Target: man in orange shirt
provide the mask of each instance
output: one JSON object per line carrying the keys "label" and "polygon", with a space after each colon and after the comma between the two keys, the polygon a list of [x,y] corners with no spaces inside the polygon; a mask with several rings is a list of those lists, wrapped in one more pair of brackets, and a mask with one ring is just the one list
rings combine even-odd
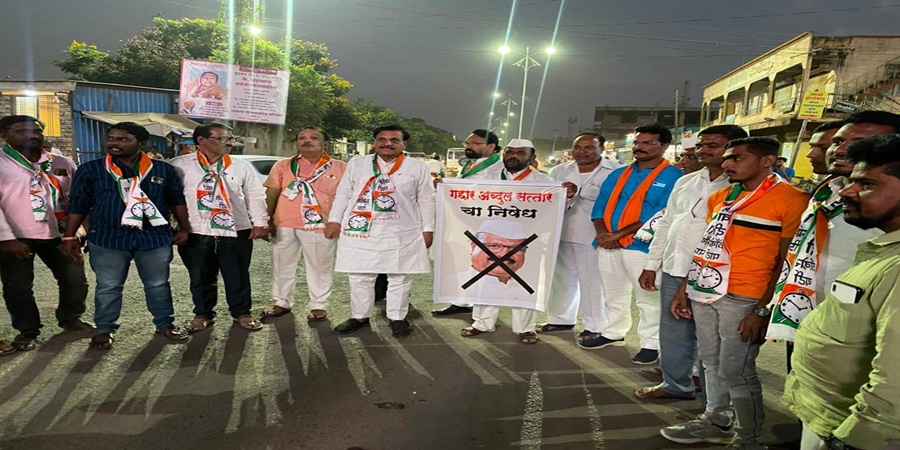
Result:
{"label": "man in orange shirt", "polygon": [[[780,146],[776,139],[752,137],[728,142],[722,167],[733,185],[716,191],[708,198],[709,225],[695,252],[690,272],[671,305],[671,312],[677,318],[693,318],[696,325],[699,356],[705,370],[707,403],[706,411],[697,419],[662,429],[661,434],[669,440],[680,443],[731,443],[729,449],[765,449],[760,440],[765,415],[762,398],[762,388],[756,372],[755,361],[764,339],[770,313],[767,307],[773,294],[791,240],[798,227],[809,196],[773,173]],[[730,402],[733,406],[734,426],[728,410]]]}
{"label": "man in orange shirt", "polygon": [[289,313],[293,306],[296,271],[301,251],[304,258],[309,297],[308,320],[324,320],[327,316],[327,300],[331,293],[334,273],[336,241],[324,238],[325,220],[330,212],[337,186],[346,169],[346,163],[329,157],[325,151],[328,138],[325,133],[315,128],[307,127],[299,132],[296,139],[297,155],[289,159],[281,160],[273,166],[265,183],[270,220],[269,231],[272,238],[272,267],[273,275],[272,296],[276,306],[262,312],[264,317],[276,317]]}

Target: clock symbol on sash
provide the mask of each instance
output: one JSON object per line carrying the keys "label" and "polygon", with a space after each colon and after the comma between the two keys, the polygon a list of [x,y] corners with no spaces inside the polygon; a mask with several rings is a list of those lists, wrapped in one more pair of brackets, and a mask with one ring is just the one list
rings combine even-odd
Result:
{"label": "clock symbol on sash", "polygon": [[358,214],[350,217],[348,221],[348,224],[351,229],[361,229],[365,227],[368,223],[368,219],[363,215]]}
{"label": "clock symbol on sash", "polygon": [[306,221],[311,222],[318,222],[322,220],[322,219],[319,213],[314,209],[310,208],[311,209],[307,209],[304,213],[304,217]]}
{"label": "clock symbol on sash", "polygon": [[791,266],[786,259],[783,262],[781,271],[778,282],[779,285],[783,284],[786,282],[789,275],[790,269],[791,271]]}
{"label": "clock symbol on sash", "polygon": [[233,216],[230,214],[222,212],[215,215],[212,218],[213,223],[219,226],[229,228],[233,226],[235,222]]}
{"label": "clock symbol on sash", "polygon": [[133,216],[138,217],[144,216],[151,217],[155,216],[157,212],[156,208],[152,204],[148,202],[139,202],[131,207],[131,212]]}
{"label": "clock symbol on sash", "polygon": [[696,261],[691,261],[691,267],[688,273],[687,277],[689,281],[693,281],[699,278],[700,273],[702,266]]}
{"label": "clock symbol on sash", "polygon": [[663,215],[659,215],[654,218],[649,222],[648,227],[651,231],[655,232],[657,227],[658,222],[662,219]]}
{"label": "clock symbol on sash", "polygon": [[797,292],[791,293],[785,295],[782,301],[779,305],[780,310],[785,317],[798,324],[813,308],[812,302],[810,298],[802,293]]}
{"label": "clock symbol on sash", "polygon": [[41,197],[37,195],[31,194],[31,198],[30,198],[32,209],[42,209],[44,208],[46,203],[44,199]]}
{"label": "clock symbol on sash", "polygon": [[696,285],[701,288],[710,289],[714,289],[722,283],[723,279],[722,273],[713,267],[705,266],[700,274],[700,278],[697,280]]}
{"label": "clock symbol on sash", "polygon": [[199,201],[201,205],[207,208],[212,208],[214,199],[213,194],[209,193],[200,197]]}
{"label": "clock symbol on sash", "polygon": [[395,200],[391,196],[384,194],[377,196],[375,202],[377,207],[384,210],[391,210],[395,205]]}

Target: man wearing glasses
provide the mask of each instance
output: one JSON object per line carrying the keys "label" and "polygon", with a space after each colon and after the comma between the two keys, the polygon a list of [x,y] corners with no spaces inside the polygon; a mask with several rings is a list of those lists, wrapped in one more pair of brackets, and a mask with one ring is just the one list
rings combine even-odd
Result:
{"label": "man wearing glasses", "polygon": [[657,385],[637,389],[633,395],[645,400],[680,398],[694,398],[695,388],[692,377],[697,357],[697,349],[695,325],[691,319],[680,319],[670,314],[669,307],[690,268],[693,253],[707,227],[707,198],[714,192],[730,184],[722,166],[725,147],[728,141],[747,137],[747,132],[735,125],[718,125],[701,130],[696,146],[698,159],[703,169],[682,177],[676,182],[665,209],[665,213],[656,225],[643,271],[638,280],[643,291],[657,291],[657,272],[662,269],[659,289],[661,302],[659,337],[660,347],[660,366],[663,382]]}
{"label": "man wearing glasses", "polygon": [[579,336],[578,341],[597,336],[604,328],[603,295],[596,250],[591,245],[596,235],[591,218],[591,210],[603,183],[610,174],[622,165],[602,157],[605,139],[597,133],[586,132],[575,136],[571,152],[573,161],[553,168],[549,175],[554,179],[576,187],[577,192],[564,216],[559,249],[549,303],[548,322],[537,327],[536,331],[540,333],[570,330],[574,328],[580,307],[585,330]]}
{"label": "man wearing glasses", "polygon": [[175,168],[183,185],[192,230],[185,245],[179,247],[179,253],[190,275],[195,316],[185,328],[191,333],[205,330],[214,320],[218,294],[217,283],[218,273],[222,274],[230,314],[235,324],[249,332],[262,329],[262,324],[251,316],[251,289],[249,269],[252,256],[253,240],[268,236],[268,219],[265,192],[250,162],[231,158],[229,154],[234,140],[230,128],[223,124],[211,123],[196,128],[192,136],[199,150],[192,154],[175,158],[170,162]]}
{"label": "man wearing glasses", "polygon": [[[475,180],[482,179],[496,179],[504,167],[503,161],[500,155],[499,139],[497,135],[485,129],[476,129],[465,139],[465,158],[461,163],[462,167],[456,178]],[[452,304],[445,308],[432,311],[433,316],[447,316],[472,312],[473,308],[472,304]]]}
{"label": "man wearing glasses", "polygon": [[599,336],[578,343],[584,349],[599,349],[611,346],[623,346],[625,335],[631,327],[631,297],[634,292],[640,315],[638,331],[642,348],[631,360],[636,364],[652,364],[658,360],[658,342],[660,303],[655,295],[639,288],[638,279],[644,267],[649,244],[635,239],[634,235],[648,220],[665,207],[676,180],[682,175],[681,171],[669,164],[662,156],[672,141],[672,133],[659,123],[635,128],[636,135],[632,144],[635,163],[616,170],[605,180],[593,208],[592,217],[595,226],[599,265],[602,274],[606,316],[609,323]]}

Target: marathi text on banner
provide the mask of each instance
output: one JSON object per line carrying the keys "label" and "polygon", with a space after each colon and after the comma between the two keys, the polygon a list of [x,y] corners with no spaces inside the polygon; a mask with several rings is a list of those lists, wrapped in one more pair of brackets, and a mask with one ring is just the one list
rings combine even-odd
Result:
{"label": "marathi text on banner", "polygon": [[438,186],[435,252],[434,299],[436,303],[465,303],[526,308],[546,311],[556,261],[562,220],[566,201],[566,190],[558,184],[478,180],[477,184],[467,180],[447,179]]}
{"label": "marathi text on banner", "polygon": [[290,72],[286,71],[244,67],[231,64],[183,59],[182,64],[178,113],[185,116],[284,125]]}

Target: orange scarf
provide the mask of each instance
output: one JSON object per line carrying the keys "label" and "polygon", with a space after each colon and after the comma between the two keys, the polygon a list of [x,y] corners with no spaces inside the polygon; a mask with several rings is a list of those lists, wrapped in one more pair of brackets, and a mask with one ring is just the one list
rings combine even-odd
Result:
{"label": "orange scarf", "polygon": [[[616,230],[620,229],[639,220],[646,195],[650,187],[658,176],[669,164],[667,160],[663,159],[661,163],[655,167],[643,182],[638,187],[632,196],[629,198],[623,211],[619,218]],[[614,231],[611,219],[618,202],[619,197],[633,170],[634,165],[629,165],[619,177],[607,203],[604,212],[604,216],[603,220],[608,231]],[[631,245],[634,240],[634,234],[619,238],[619,243],[623,248]]]}

